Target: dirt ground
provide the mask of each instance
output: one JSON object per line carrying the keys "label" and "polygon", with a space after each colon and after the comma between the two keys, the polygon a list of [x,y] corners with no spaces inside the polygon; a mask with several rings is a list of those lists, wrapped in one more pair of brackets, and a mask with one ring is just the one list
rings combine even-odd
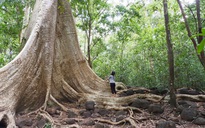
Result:
{"label": "dirt ground", "polygon": [[[46,111],[42,110],[37,111],[34,113],[19,113],[16,118],[16,123],[19,128],[53,128],[54,126],[51,122],[55,123],[55,127],[64,128],[156,128],[156,124],[161,121],[172,121],[176,124],[176,128],[205,128],[205,125],[198,125],[194,124],[191,122],[185,121],[180,118],[180,114],[179,114],[174,110],[173,110],[168,103],[163,104],[164,112],[161,114],[155,114],[149,113],[147,109],[142,109],[141,108],[142,112],[136,111],[132,111],[132,117],[136,122],[137,126],[131,126],[130,122],[125,121],[120,123],[121,124],[115,124],[115,123],[123,120],[129,117],[130,117],[130,113],[128,111],[116,110],[108,110],[97,108],[93,110],[86,110],[84,105],[80,105],[73,103],[63,103],[63,105],[70,109],[67,112],[63,111],[60,107],[54,104],[50,103],[47,108]],[[204,103],[194,103],[197,105],[197,109],[200,111],[204,111]]]}

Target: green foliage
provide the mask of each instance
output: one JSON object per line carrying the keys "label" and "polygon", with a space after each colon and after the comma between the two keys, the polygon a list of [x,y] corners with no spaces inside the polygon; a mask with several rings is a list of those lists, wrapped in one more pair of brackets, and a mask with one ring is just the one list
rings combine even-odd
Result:
{"label": "green foliage", "polygon": [[83,50],[87,57],[92,59],[88,61],[92,62],[91,63],[96,60],[101,52],[102,52],[101,46],[103,47],[104,45],[102,42],[103,38],[109,33],[109,28],[108,26],[110,25],[109,16],[109,5],[106,0],[83,0],[85,1],[79,0],[70,0],[73,13],[77,20],[76,25],[79,29],[81,33],[82,34],[78,34],[83,36],[80,37],[80,44],[85,47],[84,48]]}
{"label": "green foliage", "polygon": [[9,62],[10,61],[19,53],[20,45],[19,41],[19,37],[22,27],[23,14],[24,14],[23,10],[24,6],[25,6],[23,1],[19,0],[14,0],[16,1],[11,0],[7,0],[0,5],[0,27],[1,25],[0,34],[0,66],[2,66]]}
{"label": "green foliage", "polygon": [[44,127],[45,128],[52,128],[52,124],[50,123],[46,123]]}
{"label": "green foliage", "polygon": [[[144,6],[140,3],[133,4],[129,7],[121,6],[116,6],[115,14],[118,18],[113,23],[111,27],[113,32],[109,39],[105,45],[107,50],[103,52],[103,55],[99,56],[94,63],[94,69],[100,77],[105,78],[109,75],[110,71],[115,70],[116,72],[116,77],[117,81],[121,81],[128,85],[139,86],[151,87],[155,86],[160,87],[168,87],[168,81],[169,75],[168,71],[167,50],[165,41],[165,37],[164,20],[163,13],[161,9],[162,5],[158,0]],[[204,77],[205,77],[203,68],[200,64],[197,58],[191,42],[186,34],[186,30],[184,26],[181,22],[175,22],[181,20],[181,16],[178,12],[180,11],[178,7],[176,2],[170,4],[170,24],[174,51],[175,61],[175,83],[177,87],[187,86],[190,87],[198,87],[202,88],[205,82]],[[133,8],[135,9],[135,13],[131,13]]]}
{"label": "green foliage", "polygon": [[203,51],[205,43],[205,39],[203,39],[197,47],[197,53],[199,54]]}
{"label": "green foliage", "polygon": [[[205,44],[205,39],[203,39],[197,47],[197,53],[199,54],[203,51]],[[205,36],[205,28],[202,28],[202,33],[199,35],[197,36]]]}
{"label": "green foliage", "polygon": [[[93,63],[93,69],[100,77],[104,79],[109,76],[112,70],[116,70],[116,81],[120,81],[132,86],[157,87],[163,88],[168,87],[168,82],[169,74],[168,70],[167,51],[165,36],[164,20],[162,2],[157,0],[148,2],[138,0],[134,3],[127,5],[118,5],[114,6],[105,0],[69,0],[71,3],[73,14],[76,18],[76,24],[78,31],[80,45],[86,56],[87,33],[90,28],[92,32],[91,55]],[[187,33],[181,16],[179,8],[176,2],[170,1],[169,3],[170,25],[172,37],[175,65],[175,84],[178,88],[183,86],[204,88],[205,80],[205,76],[203,68],[198,61],[197,56],[194,50],[193,45],[186,33]],[[23,8],[27,3],[20,0],[8,0],[0,5],[0,66],[4,65],[13,59],[18,53],[20,48],[19,39],[19,35],[22,28]],[[195,13],[195,4],[191,5],[188,5],[186,10],[187,16],[191,30],[197,33],[195,20],[190,8]],[[197,48],[199,53],[204,49],[205,42],[204,38]],[[195,35],[192,37],[205,36],[205,29],[203,28],[201,34]],[[205,13],[201,11],[201,18],[205,20]],[[201,10],[205,10],[205,6],[202,6]],[[46,127],[51,127],[51,125],[47,123]],[[201,1],[201,5],[203,5],[205,1]],[[204,27],[205,22],[201,23]],[[93,26],[89,26],[90,22]]]}

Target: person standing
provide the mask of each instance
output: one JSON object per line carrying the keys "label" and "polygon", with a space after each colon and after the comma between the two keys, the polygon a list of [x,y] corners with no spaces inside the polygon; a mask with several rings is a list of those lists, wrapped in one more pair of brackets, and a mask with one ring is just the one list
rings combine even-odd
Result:
{"label": "person standing", "polygon": [[109,77],[109,81],[111,89],[111,93],[115,95],[116,94],[115,85],[116,87],[115,80],[115,76],[114,78],[115,74],[115,71],[112,71],[110,76]]}

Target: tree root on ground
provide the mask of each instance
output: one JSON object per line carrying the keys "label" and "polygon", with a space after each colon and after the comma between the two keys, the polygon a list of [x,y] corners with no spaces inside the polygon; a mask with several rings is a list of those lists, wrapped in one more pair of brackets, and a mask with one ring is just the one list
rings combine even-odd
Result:
{"label": "tree root on ground", "polygon": [[[113,125],[117,125],[129,123],[131,125],[135,127],[139,127],[140,128],[142,126],[138,125],[141,122],[139,121],[150,120],[151,116],[150,114],[138,108],[127,106],[118,106],[120,102],[124,103],[126,102],[122,100],[124,99],[133,98],[126,101],[129,102],[134,101],[134,99],[138,98],[142,98],[147,99],[154,98],[150,101],[159,101],[161,102],[169,99],[169,96],[162,96],[150,94],[135,94],[135,95],[124,97],[116,97],[115,101],[117,104],[108,104],[105,108],[105,109],[120,110],[124,110],[129,112],[129,116],[120,121],[116,122],[114,122],[110,120],[97,118],[98,119],[94,119],[95,121],[109,124]],[[43,106],[37,110],[28,114],[36,113],[34,114],[39,115],[48,120],[52,125],[53,126],[61,126],[60,122],[57,121],[53,119],[53,117],[46,111],[46,107],[44,103]],[[177,100],[182,100],[201,101],[205,101],[205,95],[194,95],[180,94],[176,94],[177,98]],[[15,126],[15,122],[14,117],[11,116],[12,115],[10,111],[10,114],[9,115],[5,113],[9,113],[8,111],[1,110],[4,112],[0,112],[0,120],[6,122],[8,119],[9,121],[9,126]],[[53,101],[56,105],[60,106],[62,110],[66,112],[68,110],[64,105],[60,103],[59,103],[51,94],[49,99]],[[134,111],[138,113],[142,113],[142,114],[147,116],[143,117],[142,117],[134,115]],[[106,104],[107,96],[106,98],[102,98],[104,99],[104,103]],[[73,126],[73,127],[77,128],[81,127],[78,125]],[[101,102],[98,98],[94,100],[97,100],[100,104]],[[80,120],[82,119],[78,119],[76,120]],[[159,117],[162,118],[163,120],[163,117]],[[172,112],[171,110],[170,114]]]}
{"label": "tree root on ground", "polygon": [[79,125],[75,124],[71,125],[66,125],[65,127],[61,126],[61,128],[81,128]]}
{"label": "tree root on ground", "polygon": [[57,124],[59,123],[55,122],[48,112],[47,112],[43,110],[42,111],[38,113],[40,115],[46,119],[53,125]]}
{"label": "tree root on ground", "polygon": [[127,110],[130,111],[128,110],[136,111],[140,113],[145,113],[145,112],[138,108],[128,106],[126,107],[109,107],[106,109],[119,110]]}
{"label": "tree root on ground", "polygon": [[42,106],[42,107],[38,109],[35,111],[33,111],[27,114],[28,115],[34,115],[32,114],[36,115],[36,117],[39,115],[48,120],[52,125],[57,124],[59,123],[55,122],[48,112],[47,113],[45,109],[44,111],[44,106]]}
{"label": "tree root on ground", "polygon": [[[149,93],[151,90],[144,87],[134,87],[136,88],[132,88],[132,89],[134,92],[141,91],[143,93]],[[119,89],[118,93],[122,93],[127,91],[130,90],[129,88],[124,88],[126,89],[120,90]],[[139,94],[140,94],[140,93],[139,92]]]}
{"label": "tree root on ground", "polygon": [[1,111],[0,114],[0,122],[2,126],[3,124],[3,127],[10,128],[17,128],[17,126],[16,126],[14,117],[15,115],[9,110],[0,110]]}
{"label": "tree root on ground", "polygon": [[[169,95],[162,96],[153,94],[135,94],[130,96],[124,97],[123,97],[119,100],[117,101],[122,102],[124,101],[122,100],[126,100],[129,103],[133,101],[137,98],[144,99],[146,99],[153,102],[158,103],[163,101],[164,100],[169,100]],[[177,101],[178,100],[186,100],[198,102],[204,102],[205,100],[205,95],[196,95],[180,94],[176,94]]]}
{"label": "tree root on ground", "polygon": [[[134,114],[133,110],[129,108],[126,108],[127,109],[128,109],[129,113],[129,117],[126,118],[120,121],[116,122],[110,121],[111,120],[101,119],[95,119],[95,121],[102,122],[103,123],[107,123],[113,125],[118,125],[124,123],[130,123],[132,126],[137,127],[137,123],[139,123],[139,121],[144,120],[150,119],[149,118],[149,116],[145,118],[136,119],[133,115],[134,115]],[[143,111],[140,112],[145,113]],[[125,108],[124,108],[123,108],[124,111]]]}
{"label": "tree root on ground", "polygon": [[181,94],[176,94],[178,100],[188,100],[198,102],[204,102],[205,100],[205,95],[195,95]]}
{"label": "tree root on ground", "polygon": [[[34,114],[39,115],[48,120],[52,125],[53,126],[60,126],[61,124],[60,123],[55,121],[54,119],[53,121],[53,117],[46,111],[47,105],[47,101],[48,103],[49,98],[46,98],[46,100],[44,104],[38,109],[35,111],[29,113],[26,115],[30,115]],[[62,108],[63,111],[67,112],[68,109],[63,105],[60,103],[50,94],[50,99],[55,103]]]}
{"label": "tree root on ground", "polygon": [[63,111],[67,112],[68,110],[68,108],[67,108],[56,100],[51,94],[50,96],[51,100],[59,106],[61,107]]}
{"label": "tree root on ground", "polygon": [[107,123],[113,125],[119,125],[120,124],[129,122],[132,126],[137,126],[136,122],[132,119],[129,117],[126,118],[120,121],[116,122],[115,122],[108,120],[102,119],[98,118],[100,119],[95,119],[95,121],[102,122],[103,123]]}

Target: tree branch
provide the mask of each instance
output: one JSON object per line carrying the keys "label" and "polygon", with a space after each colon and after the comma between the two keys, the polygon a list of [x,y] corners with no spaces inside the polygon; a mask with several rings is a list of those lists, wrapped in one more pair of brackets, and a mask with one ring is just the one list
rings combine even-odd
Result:
{"label": "tree branch", "polygon": [[192,36],[191,31],[189,27],[189,25],[187,20],[186,15],[180,1],[181,0],[177,0],[179,6],[184,20],[186,29],[187,29],[188,35],[192,41],[195,49],[196,51],[197,45],[197,44],[195,40]]}
{"label": "tree branch", "polygon": [[190,11],[194,19],[195,23],[196,31],[198,30],[197,21],[197,20],[193,12],[193,11],[190,6],[186,6]]}

